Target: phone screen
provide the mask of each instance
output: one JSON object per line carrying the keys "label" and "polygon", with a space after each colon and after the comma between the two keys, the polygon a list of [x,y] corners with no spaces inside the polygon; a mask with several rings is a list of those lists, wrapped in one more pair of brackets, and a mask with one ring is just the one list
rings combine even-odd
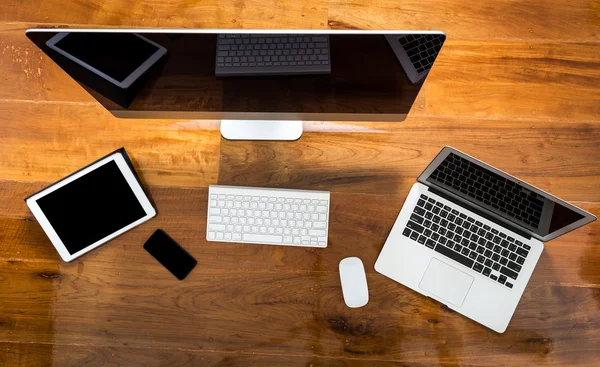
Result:
{"label": "phone screen", "polygon": [[192,269],[196,266],[197,262],[190,254],[172,239],[163,231],[159,229],[148,239],[144,245],[144,249],[149,252],[152,256],[176,277],[180,280],[185,279]]}

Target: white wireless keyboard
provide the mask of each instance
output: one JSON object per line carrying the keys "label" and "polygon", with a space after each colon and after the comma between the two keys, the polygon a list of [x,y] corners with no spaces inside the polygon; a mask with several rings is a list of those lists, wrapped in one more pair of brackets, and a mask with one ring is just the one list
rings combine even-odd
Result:
{"label": "white wireless keyboard", "polygon": [[208,241],[298,246],[326,248],[328,239],[328,228],[330,193],[325,191],[299,190],[210,185],[209,190],[207,225],[207,232],[206,236]]}

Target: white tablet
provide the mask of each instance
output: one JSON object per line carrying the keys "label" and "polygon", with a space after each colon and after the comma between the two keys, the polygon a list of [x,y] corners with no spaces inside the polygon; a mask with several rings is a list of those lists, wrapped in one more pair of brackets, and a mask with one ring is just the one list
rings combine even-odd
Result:
{"label": "white tablet", "polygon": [[146,71],[163,57],[168,52],[165,48],[141,35],[132,33],[85,32],[60,32],[47,41],[45,45],[108,81],[122,88],[128,88],[134,82]]}
{"label": "white tablet", "polygon": [[101,159],[25,199],[26,203],[37,220],[64,261],[68,262],[86,253],[155,216],[156,212],[143,190],[124,150],[124,148]]}

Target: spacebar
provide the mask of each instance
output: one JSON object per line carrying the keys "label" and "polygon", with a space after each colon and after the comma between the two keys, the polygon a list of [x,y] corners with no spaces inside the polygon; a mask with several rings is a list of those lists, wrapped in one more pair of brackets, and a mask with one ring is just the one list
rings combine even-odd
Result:
{"label": "spacebar", "polygon": [[462,264],[470,268],[473,266],[474,260],[471,259],[456,252],[455,252],[448,248],[442,245],[438,244],[435,248],[435,252],[436,251]]}
{"label": "spacebar", "polygon": [[271,235],[251,234],[244,234],[243,237],[243,241],[254,242],[268,243],[281,244],[283,241],[283,237],[279,235]]}

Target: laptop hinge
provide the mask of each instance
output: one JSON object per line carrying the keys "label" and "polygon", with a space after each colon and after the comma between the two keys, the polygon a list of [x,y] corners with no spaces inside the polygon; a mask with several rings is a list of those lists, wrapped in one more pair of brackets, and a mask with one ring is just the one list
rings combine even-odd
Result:
{"label": "laptop hinge", "polygon": [[[467,209],[493,222],[498,225],[506,228],[527,239],[532,239],[531,235],[520,229],[514,226],[500,221],[494,217],[490,215],[484,211],[472,205],[468,205]],[[430,186],[428,186],[429,191],[446,199],[460,206],[465,207],[465,203],[459,201],[452,197],[452,196],[445,193]]]}

